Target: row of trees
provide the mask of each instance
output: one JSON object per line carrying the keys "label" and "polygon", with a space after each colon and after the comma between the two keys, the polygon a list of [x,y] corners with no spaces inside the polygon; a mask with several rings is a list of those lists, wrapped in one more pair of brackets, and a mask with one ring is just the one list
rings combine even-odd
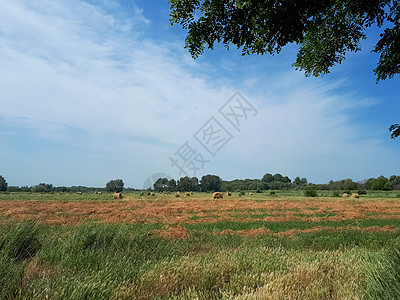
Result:
{"label": "row of trees", "polygon": [[227,191],[246,190],[280,190],[301,189],[305,187],[308,183],[306,178],[297,177],[292,181],[288,176],[284,176],[278,173],[274,174],[267,173],[260,179],[237,179],[230,181],[224,181],[223,186],[223,190]]}
{"label": "row of trees", "polygon": [[350,178],[338,181],[331,181],[327,184],[317,184],[315,188],[322,190],[400,190],[400,176],[393,175],[389,178],[384,177],[386,176],[381,176],[377,178],[370,178],[366,180],[359,182],[355,182]]}
{"label": "row of trees", "polygon": [[[183,177],[176,181],[175,179],[159,178],[154,184],[154,191],[159,192],[173,192],[178,191],[182,192],[189,191],[197,192],[224,191],[236,191],[251,190],[255,191],[270,190],[301,190],[310,185],[306,178],[297,177],[292,181],[288,176],[284,176],[278,173],[273,175],[267,172],[261,179],[237,179],[230,181],[224,181],[218,176],[209,174],[201,177],[200,181],[197,177]],[[111,192],[134,191],[137,189],[128,188],[124,188],[124,183],[122,179],[109,180],[104,188],[78,186],[64,187],[66,186],[55,187],[51,184],[43,183],[30,187],[26,186],[8,186],[7,182],[3,176],[0,176],[0,191],[17,192],[36,192],[40,193],[57,192],[91,192],[98,191]],[[400,176],[393,175],[388,178],[383,176],[376,178],[372,178],[359,182],[355,182],[350,178],[342,180],[336,181],[331,180],[328,184],[320,184],[312,185],[319,190],[400,190]]]}
{"label": "row of trees", "polygon": [[[220,177],[213,175],[206,175],[202,177],[200,181],[195,177],[183,177],[176,181],[173,179],[162,178],[158,179],[154,185],[155,192],[194,191],[202,191],[206,192],[213,191],[236,191],[251,190],[255,191],[270,190],[301,190],[310,185],[306,178],[297,177],[292,181],[288,176],[284,176],[278,173],[273,175],[267,172],[261,179],[237,179],[230,181],[223,181]],[[382,176],[376,178],[372,178],[359,182],[355,182],[350,178],[342,180],[336,181],[331,180],[328,184],[317,184],[313,185],[314,188],[320,190],[400,190],[400,176],[393,175],[389,178]]]}
{"label": "row of trees", "polygon": [[[0,176],[0,191],[17,192],[35,192],[39,193],[62,192],[69,192],[73,193],[78,192],[88,192],[86,193],[98,191],[109,192],[122,192],[124,189],[124,182],[120,179],[112,180],[107,183],[105,188],[92,187],[80,186],[74,186],[68,187],[64,186],[54,187],[53,184],[44,183],[40,183],[34,186],[8,186],[7,182],[3,176]],[[130,188],[126,189],[130,191],[135,191],[135,189]]]}
{"label": "row of trees", "polygon": [[173,179],[169,180],[166,178],[160,178],[153,184],[155,192],[173,192],[178,191],[183,192],[188,191],[199,192],[222,191],[222,179],[218,176],[209,174],[202,177],[200,182],[197,177],[190,177],[186,176],[181,178],[177,181]]}
{"label": "row of trees", "polygon": [[203,192],[218,191],[256,190],[267,190],[272,189],[276,190],[293,189],[300,189],[307,185],[307,179],[305,178],[296,177],[292,182],[289,177],[278,174],[273,175],[268,173],[264,175],[262,179],[237,179],[230,181],[224,181],[218,176],[209,174],[202,177],[200,180],[196,177],[182,177],[177,181],[173,179],[169,180],[166,178],[159,178],[154,184],[154,191],[159,192],[171,192],[178,191],[182,192],[187,191],[199,191]]}

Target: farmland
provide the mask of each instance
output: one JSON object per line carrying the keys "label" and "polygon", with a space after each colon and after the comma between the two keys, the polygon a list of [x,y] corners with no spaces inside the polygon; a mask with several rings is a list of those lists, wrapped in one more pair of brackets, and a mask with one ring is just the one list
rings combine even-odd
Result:
{"label": "farmland", "polygon": [[320,193],[321,197],[309,198],[291,192],[272,195],[265,193],[240,196],[236,193],[221,200],[211,200],[210,194],[196,193],[190,197],[158,194],[151,196],[134,193],[126,194],[122,200],[112,200],[110,194],[97,195],[4,193],[0,195],[0,279],[0,299],[307,299],[394,299],[395,284],[387,280],[387,286],[382,286],[382,278],[391,278],[392,266],[398,254],[395,247],[400,243],[400,200],[395,192],[370,194],[357,199],[344,199]]}

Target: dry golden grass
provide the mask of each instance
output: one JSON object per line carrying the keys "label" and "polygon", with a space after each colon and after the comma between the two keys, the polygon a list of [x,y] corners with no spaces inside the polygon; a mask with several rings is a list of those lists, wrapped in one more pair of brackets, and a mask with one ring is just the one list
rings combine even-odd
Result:
{"label": "dry golden grass", "polygon": [[66,201],[20,201],[16,200],[0,201],[0,221],[5,222],[13,220],[38,219],[41,223],[52,224],[81,224],[89,220],[106,223],[157,223],[178,224],[211,223],[230,220],[236,222],[265,221],[280,222],[298,220],[311,222],[352,220],[372,218],[389,219],[400,219],[400,201],[386,200],[326,200],[303,198],[303,201],[293,200],[271,200],[267,197],[265,201],[236,199],[222,200],[209,200],[195,198],[177,199],[172,195],[166,200],[143,201],[139,200],[125,200],[97,202],[93,201],[70,202]]}

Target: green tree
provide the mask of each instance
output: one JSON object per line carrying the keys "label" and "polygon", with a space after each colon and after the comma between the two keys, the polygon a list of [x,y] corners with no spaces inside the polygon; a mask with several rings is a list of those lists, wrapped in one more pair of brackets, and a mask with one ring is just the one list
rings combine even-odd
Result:
{"label": "green tree", "polygon": [[273,175],[269,173],[266,173],[261,180],[266,183],[270,183],[270,182],[274,181]]}
{"label": "green tree", "polygon": [[366,180],[365,184],[365,188],[368,190],[372,190],[372,187],[374,183],[376,180],[375,178],[368,178],[370,179]]}
{"label": "green tree", "polygon": [[307,185],[307,183],[308,183],[306,178],[303,178],[299,179],[301,178],[297,176],[293,181],[293,185],[296,187],[299,187]]}
{"label": "green tree", "polygon": [[385,176],[381,176],[374,180],[374,181],[371,188],[373,190],[384,190],[388,188],[386,184],[389,182],[388,178],[384,177]]}
{"label": "green tree", "polygon": [[168,190],[169,192],[173,192],[177,191],[177,185],[176,180],[172,179],[168,181]]}
{"label": "green tree", "polygon": [[221,191],[222,181],[222,180],[219,176],[213,175],[207,174],[209,175],[206,175],[201,178],[200,185],[201,191],[205,192],[209,192],[212,191],[217,192]]}
{"label": "green tree", "polygon": [[7,191],[8,185],[4,177],[2,176],[0,176],[0,191]]}
{"label": "green tree", "polygon": [[341,187],[345,190],[354,190],[358,188],[358,186],[356,182],[353,182],[353,180],[349,178],[348,179],[342,180],[343,186]]}
{"label": "green tree", "polygon": [[273,181],[277,182],[290,183],[291,181],[289,177],[281,175],[281,174],[278,173],[273,175]]}
{"label": "green tree", "polygon": [[109,192],[113,192],[117,193],[122,192],[124,188],[124,184],[123,180],[119,179],[115,179],[117,180],[110,180],[106,185],[106,191]]}
{"label": "green tree", "polygon": [[159,192],[164,192],[168,190],[168,182],[169,182],[167,178],[160,178],[153,184],[154,190],[154,191]]}
{"label": "green tree", "polygon": [[214,43],[221,42],[229,49],[230,44],[242,50],[242,55],[255,54],[278,54],[284,46],[294,43],[300,47],[294,66],[309,75],[317,76],[328,73],[331,67],[342,62],[347,52],[356,52],[360,50],[360,41],[366,38],[365,30],[374,25],[383,29],[380,39],[373,50],[381,55],[375,71],[378,80],[389,78],[400,72],[400,5],[398,1],[380,0],[375,1],[365,0],[348,0],[326,1],[314,0],[292,1],[242,0],[170,0],[171,12],[171,24],[180,24],[188,33],[185,45],[193,57],[197,57],[203,53],[205,48],[214,49]]}
{"label": "green tree", "polygon": [[[382,29],[381,37],[375,46],[373,51],[381,55],[374,71],[377,81],[384,80],[400,73],[400,2],[396,0],[378,0],[374,1],[366,0],[341,0],[331,1],[309,0],[298,1],[240,0],[169,0],[171,11],[171,25],[178,24],[187,32],[185,45],[194,59],[203,54],[205,48],[214,49],[214,43],[223,43],[228,50],[232,44],[242,51],[242,55],[257,54],[278,54],[285,45],[292,44],[297,44],[299,48],[296,61],[292,64],[296,69],[304,71],[306,76],[319,76],[329,73],[331,67],[342,62],[347,52],[356,52],[360,50],[360,41],[366,38],[366,30],[372,26],[377,26]],[[389,129],[392,133],[392,138],[398,137],[400,133],[400,124],[394,124]]]}
{"label": "green tree", "polygon": [[50,192],[54,190],[54,188],[52,184],[40,183],[32,188],[32,191],[35,192],[46,193]]}
{"label": "green tree", "polygon": [[177,190],[181,192],[190,191],[197,191],[198,189],[198,181],[197,177],[194,177],[190,178],[187,176],[180,178],[177,183]]}
{"label": "green tree", "polygon": [[61,187],[56,187],[55,190],[57,192],[68,192],[68,188],[64,186],[59,186]]}
{"label": "green tree", "polygon": [[392,175],[389,179],[389,181],[391,184],[392,189],[400,190],[400,176]]}

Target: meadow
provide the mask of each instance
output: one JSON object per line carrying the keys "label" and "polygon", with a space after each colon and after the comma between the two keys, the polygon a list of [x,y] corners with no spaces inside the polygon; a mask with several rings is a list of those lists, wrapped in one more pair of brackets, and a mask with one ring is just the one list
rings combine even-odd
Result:
{"label": "meadow", "polygon": [[134,193],[125,194],[123,200],[113,200],[110,194],[70,194],[0,193],[0,299],[398,299],[400,294],[400,198],[396,192],[369,192],[358,199],[344,199],[332,196],[332,192],[318,191],[320,197],[306,198],[299,192],[276,191],[274,196],[269,192],[250,195],[234,194],[221,200],[211,200],[211,194],[197,193],[189,197],[159,194],[151,196]]}

